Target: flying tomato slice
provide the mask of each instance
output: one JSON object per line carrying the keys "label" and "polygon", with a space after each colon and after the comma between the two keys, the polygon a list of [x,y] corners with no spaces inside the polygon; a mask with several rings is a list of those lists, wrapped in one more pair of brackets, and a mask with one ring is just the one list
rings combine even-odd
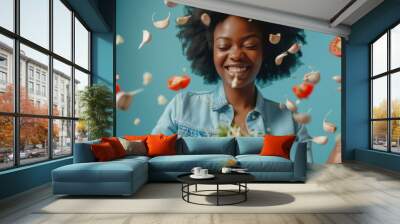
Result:
{"label": "flying tomato slice", "polygon": [[187,87],[190,83],[191,79],[190,76],[186,75],[181,75],[183,76],[172,76],[172,77],[168,79],[168,88],[174,91],[179,91],[179,90],[187,88]]}
{"label": "flying tomato slice", "polygon": [[330,42],[329,47],[330,53],[338,57],[341,57],[342,52],[341,51],[341,37],[337,36]]}
{"label": "flying tomato slice", "polygon": [[292,91],[293,89],[294,94],[300,99],[304,99],[309,97],[313,90],[314,86],[312,83],[306,82],[301,83],[303,84],[293,86]]}

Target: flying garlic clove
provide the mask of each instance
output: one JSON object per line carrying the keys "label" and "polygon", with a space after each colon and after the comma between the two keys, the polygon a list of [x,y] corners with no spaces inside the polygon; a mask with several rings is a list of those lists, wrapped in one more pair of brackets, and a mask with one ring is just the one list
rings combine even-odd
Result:
{"label": "flying garlic clove", "polygon": [[340,85],[337,89],[338,92],[341,92],[342,90],[341,86]]}
{"label": "flying garlic clove", "polygon": [[304,79],[303,80],[307,82],[314,83],[312,84],[317,84],[320,80],[320,72],[316,71],[311,71],[313,72],[310,72],[304,75]]}
{"label": "flying garlic clove", "polygon": [[166,105],[168,101],[166,97],[162,95],[159,95],[157,99],[159,105]]}
{"label": "flying garlic clove", "polygon": [[297,112],[297,107],[295,103],[288,99],[286,101],[286,108],[292,112]]}
{"label": "flying garlic clove", "polygon": [[156,21],[154,20],[155,12],[154,12],[152,16],[152,18],[153,26],[159,29],[164,29],[168,27],[169,23],[170,15],[171,15],[169,11],[168,14],[168,16],[164,19]]}
{"label": "flying garlic clove", "polygon": [[167,7],[172,8],[177,6],[177,3],[173,2],[169,0],[164,0],[164,3]]}
{"label": "flying garlic clove", "polygon": [[204,25],[208,27],[209,26],[211,22],[211,18],[207,13],[203,13],[201,16],[201,20]]}
{"label": "flying garlic clove", "polygon": [[268,39],[271,44],[275,45],[279,43],[281,39],[281,34],[279,33],[275,33],[277,34],[269,34],[269,39]]}
{"label": "flying garlic clove", "polygon": [[282,64],[283,60],[288,54],[289,53],[285,52],[283,53],[282,53],[275,58],[275,64],[278,66]]}
{"label": "flying garlic clove", "polygon": [[236,88],[238,84],[238,75],[234,75],[233,82],[232,80],[231,86],[232,88]]}
{"label": "flying garlic clove", "polygon": [[323,127],[324,131],[328,132],[329,133],[334,133],[336,130],[336,125],[334,123],[330,122],[328,122],[325,118],[323,121]]}
{"label": "flying garlic clove", "polygon": [[293,117],[295,121],[299,124],[306,124],[310,122],[311,120],[311,116],[307,113],[296,113],[292,115],[294,116]]}
{"label": "flying garlic clove", "polygon": [[117,34],[116,37],[116,45],[120,45],[124,43],[125,40],[124,39],[121,35]]}
{"label": "flying garlic clove", "polygon": [[188,22],[191,17],[191,15],[187,16],[185,16],[177,17],[176,20],[177,25],[184,25]]}
{"label": "flying garlic clove", "polygon": [[117,93],[116,98],[116,107],[119,109],[123,110],[127,110],[131,104],[134,96],[143,91],[143,89],[137,89],[137,90],[129,92],[125,92],[121,91]]}
{"label": "flying garlic clove", "polygon": [[117,73],[116,76],[116,80],[119,80],[120,78],[120,74]]}
{"label": "flying garlic clove", "polygon": [[134,124],[134,125],[138,126],[140,124],[141,120],[139,118],[135,118],[133,122]]}
{"label": "flying garlic clove", "polygon": [[145,86],[149,84],[152,80],[152,74],[149,72],[145,72],[143,75],[143,85],[145,85]]}
{"label": "flying garlic clove", "polygon": [[150,42],[151,40],[151,33],[149,31],[145,30],[143,30],[142,37],[142,41],[139,46],[138,49],[141,49],[144,45],[145,44]]}
{"label": "flying garlic clove", "polygon": [[342,81],[341,76],[339,75],[335,76],[334,76],[331,78],[337,82],[337,83],[341,83]]}
{"label": "flying garlic clove", "polygon": [[318,137],[314,137],[312,138],[312,142],[314,142],[314,143],[323,145],[327,144],[328,140],[328,137],[326,136],[316,136]]}
{"label": "flying garlic clove", "polygon": [[299,43],[295,43],[286,51],[291,54],[296,54],[300,49],[301,45],[297,44]]}

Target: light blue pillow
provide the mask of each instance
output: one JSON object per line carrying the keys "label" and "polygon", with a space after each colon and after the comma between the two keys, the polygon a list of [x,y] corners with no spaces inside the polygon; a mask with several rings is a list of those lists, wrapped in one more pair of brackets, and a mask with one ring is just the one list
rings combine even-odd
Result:
{"label": "light blue pillow", "polygon": [[250,154],[258,154],[260,153],[264,143],[264,138],[262,137],[238,137],[236,138],[237,144],[237,148],[236,153],[237,155]]}
{"label": "light blue pillow", "polygon": [[178,143],[178,154],[187,154],[191,155],[202,154],[218,154],[235,155],[235,142],[233,137],[183,137]]}

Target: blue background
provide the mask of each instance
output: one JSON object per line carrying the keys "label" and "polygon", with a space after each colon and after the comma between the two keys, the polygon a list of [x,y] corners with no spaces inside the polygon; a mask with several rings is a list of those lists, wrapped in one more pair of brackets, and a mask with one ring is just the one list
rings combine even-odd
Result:
{"label": "blue background", "polygon": [[[158,105],[157,96],[163,95],[170,101],[176,93],[167,88],[167,81],[170,76],[183,74],[184,67],[192,78],[190,86],[185,91],[196,91],[214,89],[215,85],[204,85],[202,78],[191,73],[190,65],[183,54],[180,41],[176,36],[177,32],[175,20],[178,16],[184,16],[182,4],[172,9],[167,7],[160,1],[139,1],[119,0],[117,4],[116,33],[122,36],[126,42],[116,47],[116,71],[120,76],[119,82],[123,91],[130,91],[140,88],[144,88],[143,92],[134,97],[132,105],[127,111],[117,110],[116,136],[129,134],[134,135],[146,134],[150,133],[164,110],[164,106]],[[311,71],[310,67],[321,72],[321,81],[315,88],[313,93],[309,99],[301,102],[299,106],[301,112],[307,112],[311,108],[312,122],[307,126],[311,136],[329,135],[328,145],[313,145],[312,151],[315,163],[325,163],[331,151],[334,147],[336,135],[340,134],[341,112],[341,94],[337,90],[339,84],[332,80],[332,76],[341,74],[341,60],[328,52],[329,43],[335,36],[310,31],[306,31],[306,38],[307,44],[302,47],[303,55],[302,60],[304,64],[295,71],[290,78],[277,81],[262,89],[263,96],[277,102],[285,102],[287,97],[293,101],[297,100],[292,91],[292,86],[302,82],[304,74]],[[322,121],[324,116],[329,110],[333,110],[328,120],[337,124],[339,130],[334,134],[325,133],[322,128]],[[170,24],[167,29],[161,30],[154,27],[152,23],[152,14],[155,13],[155,20],[164,19],[167,15],[171,12]],[[141,42],[143,29],[148,30],[152,35],[152,41],[138,50],[138,46]],[[153,74],[153,81],[147,86],[143,86],[142,76],[145,71]],[[136,127],[133,122],[135,118],[139,118],[142,122]]]}

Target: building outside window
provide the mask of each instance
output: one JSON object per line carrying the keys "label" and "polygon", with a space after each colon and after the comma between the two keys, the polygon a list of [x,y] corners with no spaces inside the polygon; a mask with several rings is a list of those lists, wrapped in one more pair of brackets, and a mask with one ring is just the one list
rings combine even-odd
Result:
{"label": "building outside window", "polygon": [[28,84],[28,93],[30,94],[34,94],[34,85],[32,81],[29,81]]}
{"label": "building outside window", "polygon": [[382,151],[393,153],[400,153],[400,93],[399,89],[400,83],[400,24],[397,24],[389,29],[370,44],[371,65],[370,70],[370,78],[371,114],[370,112],[371,139],[370,144],[372,149]]}
{"label": "building outside window", "polygon": [[[57,0],[36,0],[34,1],[19,1],[18,7],[8,13],[14,16],[15,21],[20,21],[16,25],[16,29],[4,31],[0,28],[0,99],[7,98],[8,100],[0,100],[0,122],[4,131],[0,133],[0,159],[0,170],[9,169],[21,166],[72,155],[74,141],[87,140],[85,127],[76,128],[79,116],[70,105],[76,104],[79,100],[79,92],[91,83],[80,80],[90,80],[90,32],[85,24],[80,20],[72,9],[65,1]],[[14,8],[14,1],[7,1],[10,6],[1,9],[5,10]],[[16,88],[14,80],[15,75],[19,79],[20,87]],[[1,90],[1,84],[9,85],[14,88]],[[62,93],[62,105],[57,106],[57,100]],[[30,134],[34,131],[40,134],[33,139]],[[19,64],[18,74],[14,74],[14,68]],[[53,89],[50,89],[50,79],[53,79]],[[79,88],[64,88],[72,85],[79,86]],[[20,108],[19,112],[14,111],[14,105]],[[61,88],[58,84],[61,79],[64,83]],[[19,58],[19,63],[15,62],[12,58]],[[18,129],[18,133],[13,132],[14,128]],[[50,105],[52,98],[54,105]],[[73,61],[72,55],[76,55]],[[14,91],[20,91],[18,95]],[[49,42],[53,43],[52,48]],[[13,98],[15,94],[18,98]],[[78,77],[74,76],[79,73]]]}

